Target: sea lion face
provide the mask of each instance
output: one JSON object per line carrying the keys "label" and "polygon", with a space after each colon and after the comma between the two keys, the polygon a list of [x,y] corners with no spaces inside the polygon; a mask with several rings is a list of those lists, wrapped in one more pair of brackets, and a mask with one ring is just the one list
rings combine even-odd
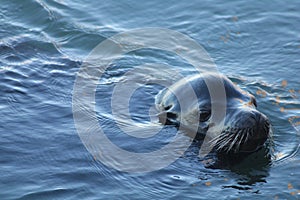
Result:
{"label": "sea lion face", "polygon": [[[209,129],[218,126],[211,118],[212,112],[212,102],[216,109],[223,108],[225,112],[222,126],[219,134],[210,140],[214,145],[214,149],[218,152],[230,153],[253,152],[259,149],[269,137],[270,126],[268,118],[256,109],[257,105],[254,96],[242,90],[236,86],[225,76],[218,74],[203,74],[194,76],[181,80],[170,87],[161,91],[156,97],[156,107],[160,113],[159,118],[161,122],[167,125],[175,125],[193,129],[197,124],[197,132],[196,139],[203,138]],[[225,91],[224,99],[214,99],[213,102],[207,86],[207,82],[214,85],[215,88],[220,86],[220,81]],[[196,98],[190,98],[190,93],[185,88],[193,88]],[[180,106],[183,101],[185,106]]]}

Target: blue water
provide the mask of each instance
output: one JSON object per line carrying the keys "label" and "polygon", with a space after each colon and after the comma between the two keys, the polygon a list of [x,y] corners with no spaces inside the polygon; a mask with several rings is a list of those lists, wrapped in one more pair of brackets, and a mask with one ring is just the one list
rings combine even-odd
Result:
{"label": "blue water", "polygon": [[[300,90],[299,85],[300,63],[300,24],[300,1],[245,2],[235,1],[158,1],[138,2],[131,0],[122,1],[60,0],[0,0],[0,134],[0,199],[247,199],[300,199],[300,155],[298,150],[300,135]],[[77,133],[73,119],[72,102],[73,88],[77,73],[85,59],[96,45],[115,34],[134,29],[133,28],[160,27],[177,31],[192,38],[204,47],[216,64],[219,70],[243,88],[256,96],[259,105],[258,109],[269,117],[272,124],[274,142],[273,157],[270,164],[260,163],[255,154],[250,163],[227,169],[207,169],[198,157],[199,147],[195,143],[186,151],[184,155],[165,168],[147,173],[130,173],[119,171],[103,164],[89,153]],[[154,150],[167,143],[175,130],[170,128],[158,136],[148,140],[126,137],[113,121],[110,103],[113,89],[127,70],[146,62],[165,63],[186,75],[193,73],[194,69],[176,55],[153,49],[145,49],[132,53],[115,62],[100,81],[95,95],[98,121],[108,133],[109,138],[124,149],[145,152]],[[132,97],[130,111],[136,121],[142,122],[149,121],[149,109],[153,103],[154,96],[162,87],[154,84],[137,90]],[[159,68],[159,74],[168,73]]]}

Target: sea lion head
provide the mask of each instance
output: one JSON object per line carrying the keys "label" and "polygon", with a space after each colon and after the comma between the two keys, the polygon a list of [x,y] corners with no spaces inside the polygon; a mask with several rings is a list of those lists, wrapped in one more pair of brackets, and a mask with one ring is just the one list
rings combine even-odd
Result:
{"label": "sea lion head", "polygon": [[[167,125],[172,125],[193,129],[197,124],[197,127],[195,139],[203,138],[210,128],[220,127],[219,134],[213,136],[210,141],[214,145],[213,149],[218,152],[223,153],[249,153],[254,152],[261,148],[270,136],[270,124],[268,118],[262,113],[257,110],[257,103],[255,97],[249,93],[241,89],[225,76],[218,74],[212,74],[206,74],[196,75],[182,79],[171,86],[160,91],[155,100],[157,110],[159,111],[159,118],[161,122]],[[216,109],[224,109],[224,114],[221,127],[212,120],[212,103]],[[224,93],[224,99],[212,99],[209,90],[208,83],[211,88],[217,89],[222,86]],[[195,97],[191,98],[191,92],[186,88],[192,88]],[[179,104],[183,102],[184,105]]]}

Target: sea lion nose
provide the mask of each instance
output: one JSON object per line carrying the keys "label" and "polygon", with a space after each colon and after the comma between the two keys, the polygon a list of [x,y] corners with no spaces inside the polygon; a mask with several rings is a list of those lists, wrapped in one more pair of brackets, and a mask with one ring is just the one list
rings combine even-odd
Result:
{"label": "sea lion nose", "polygon": [[247,131],[247,139],[241,144],[240,149],[241,152],[253,152],[257,150],[262,147],[269,137],[270,129],[270,123],[267,117],[263,114],[256,110],[254,112],[252,109],[252,112],[248,113],[247,124],[250,126],[246,129]]}

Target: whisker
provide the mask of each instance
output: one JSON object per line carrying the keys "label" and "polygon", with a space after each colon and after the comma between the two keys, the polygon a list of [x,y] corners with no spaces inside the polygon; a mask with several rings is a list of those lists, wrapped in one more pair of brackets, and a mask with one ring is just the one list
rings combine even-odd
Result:
{"label": "whisker", "polygon": [[241,133],[241,135],[240,139],[237,144],[236,150],[239,150],[240,147],[242,142],[244,141],[244,137],[245,139],[248,135],[248,131],[246,130],[247,131],[243,131],[245,130],[241,131],[240,135]]}
{"label": "whisker", "polygon": [[223,142],[219,145],[218,150],[222,150],[226,145],[227,147],[227,145],[231,140],[233,136],[233,134],[228,137],[230,138],[228,138]]}
{"label": "whisker", "polygon": [[224,132],[219,135],[215,137],[209,141],[211,144],[215,144],[216,145],[227,138],[228,136],[228,132]]}
{"label": "whisker", "polygon": [[252,135],[251,131],[253,130],[250,128],[249,127],[246,131],[246,137],[244,141],[244,143],[249,140],[250,135]]}
{"label": "whisker", "polygon": [[235,134],[235,138],[234,139],[231,143],[227,151],[227,153],[231,150],[232,150],[234,146],[237,142],[239,138],[240,135],[239,135],[241,131],[242,130],[238,131],[237,133],[233,133]]}
{"label": "whisker", "polygon": [[226,151],[227,148],[228,150],[228,145],[234,138],[235,136],[236,135],[231,133],[229,136],[229,137],[224,138],[225,141],[221,144],[223,145],[220,145],[219,151],[220,150],[224,149]]}

